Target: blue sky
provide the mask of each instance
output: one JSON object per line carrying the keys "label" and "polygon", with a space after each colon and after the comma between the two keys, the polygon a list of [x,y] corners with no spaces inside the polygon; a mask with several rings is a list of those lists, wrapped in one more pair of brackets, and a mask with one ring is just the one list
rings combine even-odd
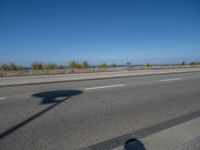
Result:
{"label": "blue sky", "polygon": [[79,60],[77,61],[87,60],[92,64],[97,64],[102,62],[124,64],[129,61],[135,64],[144,64],[148,62],[153,64],[168,63],[178,63],[184,61],[188,62],[195,61],[200,61],[200,0],[165,0],[167,1],[140,0],[57,0],[0,0],[0,63],[7,63],[12,62],[27,66],[34,62],[39,62],[65,64],[71,60]]}

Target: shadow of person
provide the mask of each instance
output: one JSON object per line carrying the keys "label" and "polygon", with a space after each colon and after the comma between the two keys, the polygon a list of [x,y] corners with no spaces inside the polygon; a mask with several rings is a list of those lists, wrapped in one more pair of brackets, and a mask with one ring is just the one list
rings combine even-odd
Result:
{"label": "shadow of person", "polygon": [[55,103],[59,103],[73,96],[78,95],[82,93],[82,91],[76,90],[59,90],[55,91],[50,91],[37,93],[31,96],[38,97],[42,98],[42,100],[40,104],[46,104]]}
{"label": "shadow of person", "polygon": [[48,104],[52,103],[54,105],[51,105],[41,111],[40,111],[21,122],[10,128],[1,134],[0,135],[0,141],[3,137],[4,138],[10,134],[21,128],[27,124],[31,122],[45,113],[47,113],[47,112],[63,102],[73,96],[74,96],[78,95],[82,93],[82,91],[76,90],[60,90],[56,91],[50,91],[37,93],[32,95],[34,97],[38,97],[42,98],[42,100],[40,104]]}
{"label": "shadow of person", "polygon": [[124,146],[124,150],[146,150],[143,144],[141,144],[143,143],[138,140],[134,138],[130,138],[132,139],[128,139],[125,143]]}

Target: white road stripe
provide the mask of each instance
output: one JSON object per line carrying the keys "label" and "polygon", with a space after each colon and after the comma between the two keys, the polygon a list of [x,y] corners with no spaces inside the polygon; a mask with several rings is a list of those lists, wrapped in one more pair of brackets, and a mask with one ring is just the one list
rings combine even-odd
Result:
{"label": "white road stripe", "polygon": [[171,78],[173,79],[169,79],[159,80],[162,82],[173,81],[178,80],[182,80],[182,78]]}
{"label": "white road stripe", "polygon": [[102,86],[96,87],[86,88],[83,90],[91,90],[100,89],[107,88],[118,87],[127,86],[124,84],[120,84],[118,85],[114,85]]}
{"label": "white road stripe", "polygon": [[1,100],[7,99],[4,97],[0,97],[0,101]]}

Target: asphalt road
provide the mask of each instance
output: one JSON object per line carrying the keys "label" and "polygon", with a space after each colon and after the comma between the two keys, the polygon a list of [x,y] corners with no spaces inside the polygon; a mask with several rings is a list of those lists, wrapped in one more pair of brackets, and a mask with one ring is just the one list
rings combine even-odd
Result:
{"label": "asphalt road", "polygon": [[35,85],[4,87],[0,88],[0,150],[27,150],[48,149],[53,150],[57,149],[61,150],[66,149],[106,149],[110,144],[117,143],[112,148],[119,145],[121,140],[126,140],[126,135],[133,134],[140,138],[146,137],[154,133],[187,121],[191,120],[200,116],[200,72],[195,72],[191,73],[185,73],[162,75],[158,75],[142,77],[131,77],[123,78],[83,81],[58,83]]}

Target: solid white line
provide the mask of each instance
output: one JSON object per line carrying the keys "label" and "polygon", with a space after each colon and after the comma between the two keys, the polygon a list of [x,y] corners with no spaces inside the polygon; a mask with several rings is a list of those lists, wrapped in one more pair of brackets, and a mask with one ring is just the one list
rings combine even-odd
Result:
{"label": "solid white line", "polygon": [[83,90],[91,90],[100,89],[107,88],[118,87],[127,86],[124,84],[120,84],[118,85],[114,85],[102,86],[96,87],[86,88]]}
{"label": "solid white line", "polygon": [[7,99],[4,97],[0,97],[0,101],[1,100]]}
{"label": "solid white line", "polygon": [[173,79],[169,79],[159,80],[162,82],[173,81],[178,80],[182,80],[182,78],[171,78]]}

